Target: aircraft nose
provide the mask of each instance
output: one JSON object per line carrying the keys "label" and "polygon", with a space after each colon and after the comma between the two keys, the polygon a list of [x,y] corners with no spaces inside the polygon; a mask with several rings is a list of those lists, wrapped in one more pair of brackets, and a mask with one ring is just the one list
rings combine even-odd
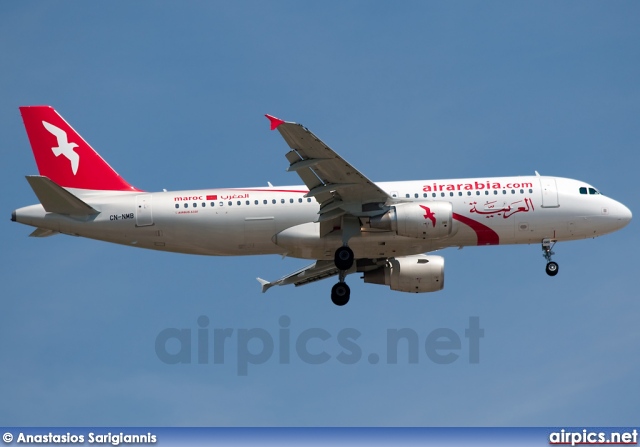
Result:
{"label": "aircraft nose", "polygon": [[614,218],[617,222],[619,224],[618,228],[622,228],[630,222],[632,218],[632,213],[628,207],[619,202],[615,202],[615,206],[610,210],[610,216]]}

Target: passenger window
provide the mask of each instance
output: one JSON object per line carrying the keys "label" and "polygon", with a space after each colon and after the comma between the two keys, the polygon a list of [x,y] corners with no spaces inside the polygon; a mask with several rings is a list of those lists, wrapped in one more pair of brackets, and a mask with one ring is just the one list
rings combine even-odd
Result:
{"label": "passenger window", "polygon": [[285,203],[285,199],[281,199],[281,204],[284,204]]}
{"label": "passenger window", "polygon": [[175,208],[179,208],[179,204],[175,204]]}
{"label": "passenger window", "polygon": [[457,194],[460,196],[464,195],[463,194],[461,191]]}
{"label": "passenger window", "polygon": [[515,194],[515,190],[511,190],[511,194]]}
{"label": "passenger window", "polygon": [[406,198],[410,198],[410,194],[407,193],[406,196]]}
{"label": "passenger window", "polygon": [[470,196],[472,195],[471,191],[467,191],[467,195]]}
{"label": "passenger window", "polygon": [[435,198],[436,197],[436,193],[434,193],[436,192],[432,193],[432,197]]}
{"label": "passenger window", "polygon": [[443,191],[441,194],[441,197],[445,197],[445,193]]}
{"label": "passenger window", "polygon": [[452,192],[450,192],[450,196],[453,197],[454,195],[454,193]]}
{"label": "passenger window", "polygon": [[266,200],[267,199],[263,200],[263,204],[265,204],[265,205],[269,202]]}
{"label": "passenger window", "polygon": [[498,191],[496,190],[494,190],[494,195],[497,195],[498,193]]}
{"label": "passenger window", "polygon": [[220,205],[222,207],[224,203],[225,202],[220,201],[219,203],[219,207]]}
{"label": "passenger window", "polygon": [[307,202],[311,203],[309,202],[311,202],[311,198],[307,198]]}
{"label": "passenger window", "polygon": [[211,202],[210,204],[212,208],[213,207],[215,206],[215,202]]}
{"label": "passenger window", "polygon": [[427,192],[426,194],[425,192],[423,195],[424,198],[427,198],[428,196]]}
{"label": "passenger window", "polygon": [[276,199],[272,199],[272,204],[276,204]]}
{"label": "passenger window", "polygon": [[489,191],[485,191],[485,195],[489,195]]}
{"label": "passenger window", "polygon": [[507,194],[507,191],[505,190],[501,191],[504,193],[502,194]]}
{"label": "passenger window", "polygon": [[232,206],[232,201],[229,201],[228,204],[230,206]]}
{"label": "passenger window", "polygon": [[193,207],[196,208],[197,207],[197,203],[193,203]]}
{"label": "passenger window", "polygon": [[522,189],[520,189],[520,194],[524,194],[524,190]]}
{"label": "passenger window", "polygon": [[302,203],[303,201],[302,197],[301,199],[300,197],[298,200],[299,203]]}
{"label": "passenger window", "polygon": [[415,193],[414,197],[417,198],[419,198],[419,194],[417,193]]}
{"label": "passenger window", "polygon": [[290,198],[290,203],[294,203],[294,199],[292,198]]}
{"label": "passenger window", "polygon": [[481,194],[480,191],[476,191],[476,195],[480,196],[479,195]]}
{"label": "passenger window", "polygon": [[256,199],[254,202],[255,205],[258,205],[259,203],[258,199],[257,201]]}
{"label": "passenger window", "polygon": [[201,206],[204,207],[206,207],[206,202],[203,202]]}
{"label": "passenger window", "polygon": [[237,201],[237,204],[238,206],[241,205],[241,201]]}
{"label": "passenger window", "polygon": [[532,189],[527,190],[530,192],[528,193],[533,193]]}
{"label": "passenger window", "polygon": [[188,203],[184,203],[184,208],[188,208]]}

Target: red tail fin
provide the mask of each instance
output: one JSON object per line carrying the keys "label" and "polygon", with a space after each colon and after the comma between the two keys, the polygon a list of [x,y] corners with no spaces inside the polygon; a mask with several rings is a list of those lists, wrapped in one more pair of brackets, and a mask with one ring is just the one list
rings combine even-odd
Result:
{"label": "red tail fin", "polygon": [[50,106],[29,106],[20,108],[27,134],[31,144],[40,175],[47,177],[62,187],[95,190],[138,191],[113,170],[85,140]]}

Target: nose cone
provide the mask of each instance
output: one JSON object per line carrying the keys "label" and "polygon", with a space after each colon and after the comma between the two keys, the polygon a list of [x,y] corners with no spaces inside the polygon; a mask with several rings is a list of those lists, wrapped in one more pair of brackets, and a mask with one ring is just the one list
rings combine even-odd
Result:
{"label": "nose cone", "polygon": [[632,212],[626,206],[621,203],[614,201],[614,205],[610,207],[609,214],[609,218],[613,220],[615,223],[616,230],[621,229],[627,225],[631,221],[632,217]]}
{"label": "nose cone", "polygon": [[619,208],[616,212],[617,212],[617,216],[622,225],[621,226],[620,228],[622,228],[628,224],[631,221],[632,217],[632,213],[629,208],[628,208],[624,205],[620,203]]}

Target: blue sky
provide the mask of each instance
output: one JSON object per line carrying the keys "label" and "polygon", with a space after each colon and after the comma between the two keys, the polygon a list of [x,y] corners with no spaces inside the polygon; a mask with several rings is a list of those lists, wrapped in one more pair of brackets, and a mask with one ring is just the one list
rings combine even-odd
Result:
{"label": "blue sky", "polygon": [[[547,278],[539,245],[444,250],[447,284],[441,293],[418,295],[402,294],[349,277],[353,299],[340,309],[329,302],[330,280],[299,288],[281,287],[260,295],[256,275],[273,280],[309,262],[278,257],[212,258],[147,251],[65,236],[42,239],[26,238],[32,229],[8,221],[13,209],[37,202],[23,175],[37,173],[17,107],[45,103],[54,106],[126,180],[144,190],[300,184],[296,174],[286,173],[285,144],[277,133],[269,132],[265,112],[305,125],[365,174],[376,181],[532,174],[538,172],[587,181],[636,212],[640,98],[640,5],[636,2],[315,2],[24,2],[0,4],[0,128],[3,134],[0,209],[7,219],[0,220],[2,297],[0,317],[1,388],[0,419],[3,425],[184,425],[226,426],[405,425],[415,426],[634,425],[640,408],[639,304],[636,284],[638,235],[636,222],[619,232],[599,239],[557,244],[558,277]],[[287,316],[292,341],[307,329],[320,328],[332,335],[326,343],[310,343],[310,350],[327,351],[332,359],[321,365],[306,364],[292,352],[290,364],[279,364],[277,352],[262,365],[250,365],[246,376],[237,375],[238,334],[244,329],[261,328],[278,343],[281,317]],[[371,352],[384,358],[387,329],[415,330],[422,345],[433,329],[448,328],[461,336],[460,358],[447,366],[432,363],[421,348],[418,364],[410,364],[401,349],[398,364],[369,363]],[[166,328],[190,329],[193,336],[193,362],[172,366],[159,360],[153,345]],[[223,364],[196,363],[198,317],[208,317],[207,330],[234,329]],[[339,331],[350,328],[360,331],[361,360],[348,366],[337,361]],[[470,317],[478,317],[485,334],[480,343],[480,363],[469,364],[465,333]]]}

